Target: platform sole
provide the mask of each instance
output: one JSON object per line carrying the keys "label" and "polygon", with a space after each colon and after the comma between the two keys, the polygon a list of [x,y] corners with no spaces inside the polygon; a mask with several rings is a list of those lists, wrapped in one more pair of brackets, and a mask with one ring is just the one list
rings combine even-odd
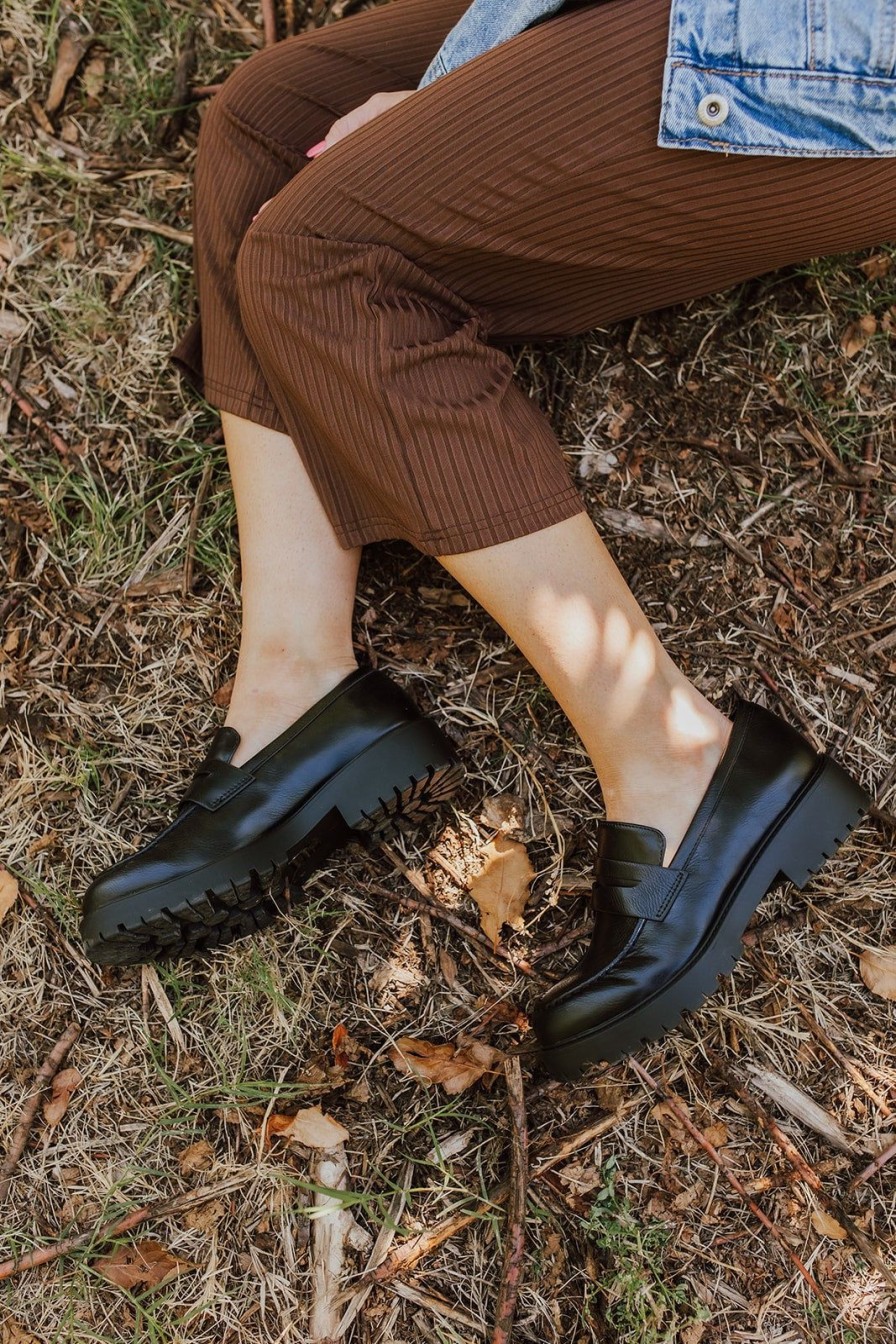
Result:
{"label": "platform sole", "polygon": [[420,826],[454,794],[466,771],[450,740],[433,722],[421,721],[401,725],[383,736],[323,784],[290,815],[251,845],[224,856],[215,864],[154,889],[147,889],[83,913],[80,933],[87,956],[96,963],[122,965],[197,956],[269,926],[288,909],[303,883],[341,846],[354,838],[366,843]]}
{"label": "platform sole", "polygon": [[556,1079],[576,1080],[587,1065],[599,1062],[612,1063],[659,1039],[679,1024],[684,1013],[700,1007],[717,989],[718,976],[730,974],[743,952],[742,934],[763,897],[781,880],[789,880],[802,889],[845,840],[870,806],[870,796],[830,757],[821,757],[819,766],[756,853],[698,949],[676,977],[628,1013],[607,1021],[595,1030],[539,1050],[536,1061]]}

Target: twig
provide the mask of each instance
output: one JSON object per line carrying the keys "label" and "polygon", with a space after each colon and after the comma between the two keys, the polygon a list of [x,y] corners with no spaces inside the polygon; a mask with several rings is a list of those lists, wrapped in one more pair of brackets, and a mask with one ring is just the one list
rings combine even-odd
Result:
{"label": "twig", "polygon": [[121,1235],[143,1222],[177,1214],[237,1188],[255,1176],[255,1170],[226,1180],[216,1185],[204,1187],[156,1204],[146,1205],[115,1220],[96,1224],[85,1232],[28,1253],[21,1257],[0,1263],[0,1280],[5,1280],[24,1270],[51,1262],[74,1250]]}
{"label": "twig", "polygon": [[896,1140],[876,1156],[872,1162],[849,1183],[847,1189],[851,1192],[881,1169],[888,1161],[896,1155]]}
{"label": "twig", "polygon": [[394,903],[429,914],[444,921],[465,937],[476,943],[486,957],[503,970],[509,961],[513,964],[509,953],[501,947],[495,952],[489,939],[482,933],[453,913],[436,902],[431,902],[403,893],[395,893],[373,881],[369,882],[370,889],[380,896]]}
{"label": "twig", "polygon": [[276,23],[276,13],[274,0],[261,0],[261,6],[263,21],[264,44],[269,47],[277,42]]}
{"label": "twig", "polygon": [[84,447],[73,448],[64,441],[59,434],[55,432],[27,398],[14,387],[4,376],[0,374],[0,386],[17,405],[26,418],[47,437],[54,449],[63,457],[84,457]]}
{"label": "twig", "polygon": [[448,911],[437,901],[430,888],[418,871],[409,867],[395,850],[386,841],[379,841],[378,846],[395,867],[421,895],[428,913],[444,920],[461,932],[487,949],[493,961],[508,963],[522,973],[530,976],[534,974],[533,968],[527,960],[514,957],[503,945],[494,950],[492,942],[482,931],[476,929]]}
{"label": "twig", "polygon": [[102,1001],[102,985],[97,981],[95,967],[88,960],[82,951],[65,936],[52,913],[25,888],[20,886],[20,899],[38,915],[53,940],[77,967],[88,989],[95,1001]]}
{"label": "twig", "polygon": [[399,1274],[412,1268],[425,1256],[481,1216],[499,1206],[508,1198],[509,1186],[505,1183],[471,1211],[453,1213],[432,1228],[417,1234],[399,1245],[379,1267],[371,1272],[370,1278],[377,1284],[387,1283]]}
{"label": "twig", "polygon": [[614,1129],[633,1110],[642,1104],[642,1097],[635,1096],[622,1104],[611,1114],[595,1124],[573,1135],[562,1143],[558,1149],[539,1163],[532,1173],[532,1180],[539,1179],[560,1162],[571,1156],[574,1152]]}
{"label": "twig", "polygon": [[[413,1163],[407,1161],[391,1201],[387,1216],[380,1229],[364,1270],[366,1277],[382,1263],[386,1257],[396,1234],[399,1220],[403,1212],[411,1179]],[[341,1339],[355,1319],[374,1286],[373,1280],[368,1276],[366,1281],[351,1298],[333,1334],[335,1340]]]}
{"label": "twig", "polygon": [[0,1168],[0,1204],[6,1197],[13,1174],[25,1149],[32,1124],[44,1090],[59,1070],[69,1051],[80,1034],[81,1028],[77,1023],[71,1023],[62,1034],[39,1069],[33,1089],[24,1104],[6,1156]]}
{"label": "twig", "polygon": [[744,1200],[750,1209],[783,1248],[789,1258],[820,1300],[829,1301],[828,1295],[788,1244],[782,1232],[748,1194],[740,1180],[732,1171],[714,1146],[692,1122],[685,1112],[678,1098],[661,1086],[634,1058],[630,1057],[628,1062],[638,1076],[656,1092],[668,1105],[684,1128],[712,1159],[729,1183]]}
{"label": "twig", "polygon": [[509,1108],[512,1126],[511,1169],[505,1252],[491,1344],[510,1344],[511,1336],[522,1272],[525,1246],[525,1214],[528,1179],[528,1137],[521,1069],[518,1058],[506,1057],[504,1063]]}
{"label": "twig", "polygon": [[200,513],[208,488],[213,467],[212,458],[207,458],[204,465],[202,474],[190,516],[185,545],[185,556],[181,594],[185,598],[190,592],[192,587],[194,566],[194,547]]}
{"label": "twig", "polygon": [[886,1100],[878,1095],[856,1065],[848,1059],[832,1039],[827,1034],[805,1005],[797,1003],[797,1007],[811,1032],[860,1089],[871,1099],[884,1117],[890,1117],[893,1111]]}
{"label": "twig", "polygon": [[192,23],[186,33],[183,47],[176,68],[171,103],[173,109],[170,115],[162,121],[158,134],[158,144],[165,148],[171,147],[176,141],[182,130],[190,95],[190,84],[196,65],[196,31]]}
{"label": "twig", "polygon": [[722,1059],[704,1045],[705,1052],[710,1062],[710,1068],[743,1103],[762,1127],[767,1130],[800,1177],[815,1191],[821,1191],[822,1183],[817,1174],[809,1165],[774,1119],[748,1089],[746,1085]]}

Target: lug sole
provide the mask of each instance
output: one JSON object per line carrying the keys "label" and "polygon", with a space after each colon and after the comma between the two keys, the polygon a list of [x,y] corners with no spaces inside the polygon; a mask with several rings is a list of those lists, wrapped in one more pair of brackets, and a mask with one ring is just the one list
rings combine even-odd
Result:
{"label": "lug sole", "polygon": [[434,815],[458,788],[467,770],[448,739],[434,723],[419,720],[391,730],[323,784],[297,810],[254,843],[208,867],[159,888],[150,888],[87,912],[81,920],[81,939],[87,955],[93,963],[121,965],[196,957],[268,927],[289,909],[302,884],[340,847],[353,839],[369,845],[390,835],[412,832]]}
{"label": "lug sole", "polygon": [[593,1032],[538,1050],[537,1061],[549,1074],[564,1081],[578,1080],[587,1066],[598,1062],[613,1063],[662,1037],[679,1024],[685,1012],[697,1009],[718,989],[718,976],[730,974],[743,954],[742,934],[763,897],[782,880],[789,880],[802,890],[846,839],[870,806],[871,796],[829,757],[821,757],[819,767],[795,799],[750,865],[722,916],[718,918],[688,963],[670,983],[639,1004],[636,1010],[607,1022]]}

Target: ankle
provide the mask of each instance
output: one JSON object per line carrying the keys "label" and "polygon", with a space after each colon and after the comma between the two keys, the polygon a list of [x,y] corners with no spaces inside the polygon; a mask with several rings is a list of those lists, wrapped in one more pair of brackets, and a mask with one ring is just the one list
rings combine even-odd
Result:
{"label": "ankle", "polygon": [[307,660],[277,655],[262,660],[254,651],[248,658],[241,654],[224,724],[236,728],[242,738],[232,759],[237,765],[249,758],[283,731],[359,666],[354,658],[311,664]]}

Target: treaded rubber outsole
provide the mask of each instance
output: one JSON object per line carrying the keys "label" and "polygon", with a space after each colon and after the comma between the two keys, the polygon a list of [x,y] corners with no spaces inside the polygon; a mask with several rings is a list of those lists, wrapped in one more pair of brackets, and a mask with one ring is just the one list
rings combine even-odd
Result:
{"label": "treaded rubber outsole", "polygon": [[872,798],[829,758],[824,757],[818,773],[816,798],[810,789],[796,814],[803,826],[815,823],[811,841],[794,841],[784,827],[777,846],[768,845],[768,852],[774,855],[773,873],[758,860],[712,937],[673,981],[642,1002],[637,1009],[584,1035],[539,1049],[534,1061],[556,1079],[578,1081],[588,1067],[599,1062],[611,1064],[660,1039],[680,1024],[684,1013],[698,1009],[717,991],[719,976],[730,975],[743,953],[742,935],[761,900],[780,882],[789,880],[802,890],[844,842],[869,808]]}
{"label": "treaded rubber outsole", "polygon": [[217,885],[129,924],[119,922],[84,939],[86,953],[94,963],[122,965],[195,958],[264,929],[289,909],[301,886],[340,846],[354,839],[364,843],[413,830],[436,812],[455,792],[466,772],[463,762],[455,759],[407,776],[405,788],[394,786],[390,795],[379,798],[376,808],[360,809],[350,825],[337,808],[331,808],[294,852],[275,856],[263,867],[251,867],[239,880]]}

